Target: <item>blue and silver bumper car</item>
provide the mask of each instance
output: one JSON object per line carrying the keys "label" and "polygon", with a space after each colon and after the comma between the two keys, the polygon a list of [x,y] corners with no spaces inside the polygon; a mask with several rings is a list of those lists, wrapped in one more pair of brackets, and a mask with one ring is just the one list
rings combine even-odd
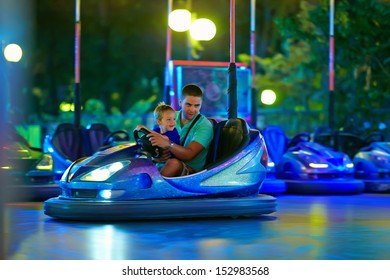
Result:
{"label": "blue and silver bumper car", "polygon": [[216,134],[210,151],[211,155],[209,163],[205,169],[198,173],[186,176],[168,178],[161,175],[143,144],[137,140],[137,145],[124,143],[102,151],[97,152],[92,156],[75,161],[65,172],[60,181],[62,192],[60,196],[44,201],[44,213],[49,216],[60,219],[83,220],[135,220],[212,217],[228,217],[255,216],[272,213],[276,208],[276,199],[272,196],[258,194],[266,175],[267,156],[263,139],[258,130],[249,129],[245,121],[241,119],[230,119],[218,123],[215,128]]}
{"label": "blue and silver bumper car", "polygon": [[353,160],[355,167],[355,176],[360,179],[364,181],[365,185],[365,191],[370,192],[390,192],[390,142],[372,142],[367,146],[363,148],[354,156]]}
{"label": "blue and silver bumper car", "polygon": [[333,136],[329,131],[325,131],[325,133],[318,134],[316,138],[330,146],[329,138],[334,137],[333,145],[335,149],[347,153],[353,160],[355,171],[355,178],[362,180],[365,183],[365,192],[390,192],[390,142],[385,142],[385,135],[380,132],[373,132],[364,138],[345,131],[337,131]]}
{"label": "blue and silver bumper car", "polygon": [[360,180],[354,179],[354,165],[348,155],[344,153],[335,151],[310,140],[310,133],[300,133],[290,140],[285,135],[282,129],[276,126],[270,126],[263,131],[268,150],[272,144],[275,149],[275,154],[276,177],[285,181],[288,193],[321,194],[350,194],[363,192],[364,188],[364,183]]}

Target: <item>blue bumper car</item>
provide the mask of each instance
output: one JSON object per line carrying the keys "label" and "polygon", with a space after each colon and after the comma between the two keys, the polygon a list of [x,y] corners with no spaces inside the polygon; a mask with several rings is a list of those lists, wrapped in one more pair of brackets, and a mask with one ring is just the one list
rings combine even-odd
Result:
{"label": "blue bumper car", "polygon": [[249,129],[245,121],[241,119],[230,119],[218,123],[215,128],[215,138],[210,150],[209,162],[205,169],[195,174],[179,177],[163,177],[153,162],[150,154],[141,142],[137,141],[138,144],[125,143],[97,152],[91,156],[77,160],[67,169],[60,180],[61,194],[44,202],[44,214],[59,219],[82,220],[133,220],[220,217],[256,216],[275,212],[276,206],[276,200],[273,196],[259,194],[259,190],[266,176],[266,165],[267,157],[263,139],[258,130]]}
{"label": "blue bumper car", "polygon": [[373,132],[364,138],[347,132],[340,131],[336,134],[335,143],[337,149],[345,152],[351,155],[351,157],[355,166],[355,177],[364,181],[366,192],[390,192],[390,142],[386,142],[384,134],[377,132]]}
{"label": "blue bumper car", "polygon": [[262,133],[264,136],[270,155],[275,160],[276,177],[285,181],[288,193],[319,194],[348,194],[361,193],[364,189],[364,183],[360,180],[354,179],[354,165],[348,155],[341,152],[337,152],[318,143],[312,142],[309,133],[300,133],[290,140],[279,126],[269,126],[264,129]]}
{"label": "blue bumper car", "polygon": [[353,160],[355,167],[355,172],[356,177],[364,181],[365,185],[365,192],[390,192],[390,142],[373,142],[366,146],[361,148],[359,152],[354,156]]}
{"label": "blue bumper car", "polygon": [[81,126],[77,126],[71,123],[63,123],[58,125],[56,129],[52,135],[46,135],[43,146],[43,150],[51,155],[53,159],[53,163],[54,177],[55,181],[59,181],[66,169],[76,160],[83,157],[90,156],[100,148],[105,145],[105,140],[110,138],[113,135],[105,124],[97,123],[91,124],[86,127]]}
{"label": "blue bumper car", "polygon": [[17,131],[14,126],[8,124],[7,129],[6,144],[2,147],[3,155],[0,159],[1,169],[5,175],[7,190],[7,200],[44,200],[50,197],[57,196],[59,193],[58,185],[54,184],[53,177],[53,169],[52,158],[50,154],[43,152],[41,148],[32,147]]}

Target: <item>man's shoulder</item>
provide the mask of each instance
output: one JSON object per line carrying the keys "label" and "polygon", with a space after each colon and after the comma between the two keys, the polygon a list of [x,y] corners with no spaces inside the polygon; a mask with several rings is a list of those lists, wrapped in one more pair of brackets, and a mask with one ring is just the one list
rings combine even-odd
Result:
{"label": "man's shoulder", "polygon": [[206,116],[202,115],[201,116],[199,120],[200,121],[199,123],[203,126],[209,127],[212,128],[212,124],[208,118]]}

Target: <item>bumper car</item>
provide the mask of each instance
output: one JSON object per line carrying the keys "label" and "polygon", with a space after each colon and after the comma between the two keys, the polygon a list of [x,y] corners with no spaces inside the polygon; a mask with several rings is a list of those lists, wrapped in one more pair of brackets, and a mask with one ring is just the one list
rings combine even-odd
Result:
{"label": "bumper car", "polygon": [[0,160],[1,168],[6,177],[7,184],[7,196],[9,200],[43,200],[53,196],[57,196],[59,193],[58,185],[55,185],[53,181],[53,169],[52,158],[50,154],[44,153],[42,149],[30,146],[30,145],[17,131],[12,125],[7,125],[7,132],[6,143],[2,148],[3,155]]}
{"label": "bumper car", "polygon": [[360,179],[364,181],[365,185],[365,191],[370,192],[390,192],[390,142],[371,142],[368,146],[364,147],[354,156],[353,160],[355,167],[355,176]]}
{"label": "bumper car", "polygon": [[58,125],[53,135],[46,135],[43,146],[43,150],[52,155],[53,161],[54,178],[56,182],[61,178],[66,169],[76,160],[80,158],[92,155],[95,152],[102,147],[106,145],[106,141],[114,136],[105,124],[97,123],[91,124],[86,127],[80,126],[78,127],[71,123],[63,123]]}
{"label": "bumper car", "polygon": [[99,220],[132,220],[227,217],[256,216],[273,213],[276,208],[276,198],[258,193],[266,176],[267,155],[263,139],[259,131],[250,129],[244,120],[238,118],[234,118],[219,122],[215,127],[214,139],[210,148],[209,161],[204,170],[191,175],[179,177],[163,177],[152,160],[151,154],[155,152],[155,147],[151,151],[138,137],[136,144],[124,143],[97,152],[91,156],[76,160],[65,172],[60,180],[61,194],[44,202],[44,213],[52,218],[70,220],[86,220],[90,221]]}
{"label": "bumper car", "polygon": [[[385,142],[385,136],[381,133],[375,132],[364,138],[363,138],[351,133],[341,131],[336,134],[335,133],[334,144],[335,149],[342,151],[350,155],[353,160],[355,171],[355,177],[363,181],[365,185],[365,192],[390,192],[390,142]],[[322,140],[329,145],[329,135],[324,134],[320,134],[316,137]]]}
{"label": "bumper car", "polygon": [[275,163],[276,177],[286,182],[287,193],[320,194],[346,194],[361,193],[364,189],[364,183],[360,180],[354,179],[354,165],[348,155],[341,152],[337,152],[318,143],[311,141],[310,133],[301,133],[289,140],[283,130],[277,126],[269,126],[262,131],[270,156],[274,159]]}

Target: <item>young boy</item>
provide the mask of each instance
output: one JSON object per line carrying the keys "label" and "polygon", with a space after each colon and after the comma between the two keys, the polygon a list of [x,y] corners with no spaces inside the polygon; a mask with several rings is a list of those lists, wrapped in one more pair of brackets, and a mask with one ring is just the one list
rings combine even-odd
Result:
{"label": "young boy", "polygon": [[[176,128],[176,112],[171,106],[161,102],[156,107],[154,111],[154,117],[156,124],[153,128],[153,131],[157,132],[164,136],[168,137],[171,142],[178,144],[180,144],[180,136]],[[139,130],[142,128],[144,128],[149,131],[149,129],[142,125],[138,125],[136,129]]]}

